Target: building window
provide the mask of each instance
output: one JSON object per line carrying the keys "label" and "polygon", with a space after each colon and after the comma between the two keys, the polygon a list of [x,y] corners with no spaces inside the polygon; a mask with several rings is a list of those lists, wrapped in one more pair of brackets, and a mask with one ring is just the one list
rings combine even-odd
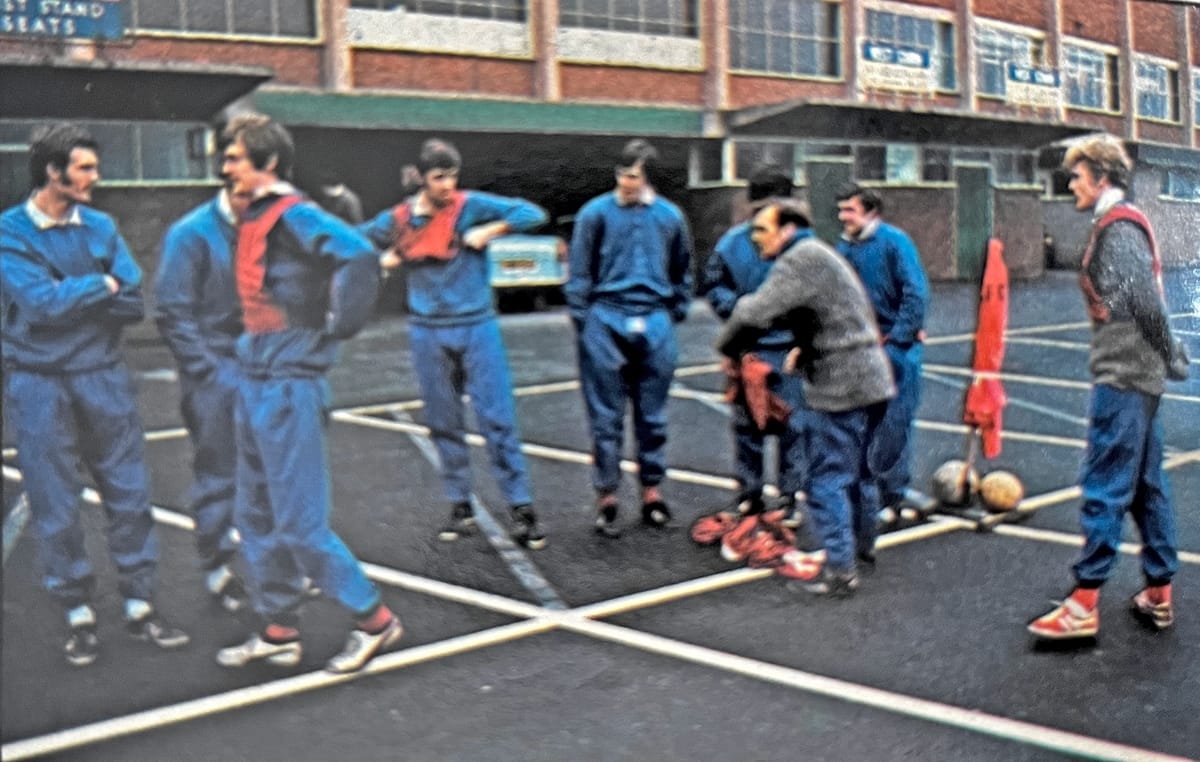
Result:
{"label": "building window", "polygon": [[1030,36],[1002,30],[988,26],[979,26],[976,33],[977,88],[980,94],[999,96],[1004,96],[1006,92],[1007,67],[1009,63],[1030,67],[1043,65],[1043,45],[1041,40]]}
{"label": "building window", "polygon": [[1019,185],[1026,186],[1035,184],[1035,154],[1027,152],[1003,151],[992,151],[992,162],[996,185]]}
{"label": "building window", "polygon": [[696,37],[698,33],[696,0],[560,0],[560,26],[682,37]]}
{"label": "building window", "polygon": [[[213,179],[215,175],[208,147],[210,133],[207,128],[199,123],[163,122],[97,121],[80,123],[92,134],[99,146],[101,177],[107,181],[184,181]],[[17,147],[27,149],[32,131],[40,122],[26,120],[0,122],[0,141],[7,148]]]}
{"label": "building window", "polygon": [[840,76],[841,42],[840,4],[818,0],[729,0],[729,17],[730,64],[733,69],[793,75]]}
{"label": "building window", "polygon": [[1172,199],[1190,201],[1200,201],[1200,170],[1178,169],[1166,169],[1164,173],[1163,195]]}
{"label": "building window", "polygon": [[951,178],[950,170],[951,164],[951,153],[949,149],[923,148],[922,180],[929,182],[949,182]]}
{"label": "building window", "polygon": [[1179,121],[1178,85],[1177,72],[1166,65],[1146,60],[1138,60],[1135,66],[1135,83],[1138,116],[1175,122]]}
{"label": "building window", "polygon": [[690,182],[693,186],[711,183],[719,183],[724,181],[724,141],[705,141],[693,144],[690,154]]}
{"label": "building window", "polygon": [[1064,79],[1067,101],[1071,106],[1114,112],[1120,112],[1118,57],[1093,48],[1064,44]]}
{"label": "building window", "polygon": [[867,37],[873,41],[925,51],[929,53],[930,60],[933,64],[939,88],[947,91],[956,89],[956,79],[953,25],[947,22],[909,16],[890,12],[867,9]]}
{"label": "building window", "polygon": [[161,31],[242,36],[263,36],[305,38],[316,38],[315,0],[133,0],[130,27],[137,31]]}
{"label": "building window", "polygon": [[350,7],[377,10],[390,10],[401,8],[413,13],[440,15],[495,20],[524,22],[526,18],[526,0],[351,0]]}
{"label": "building window", "polygon": [[796,164],[794,143],[789,142],[736,141],[734,147],[734,172],[736,180],[747,180],[760,164],[773,164],[795,177],[794,168]]}
{"label": "building window", "polygon": [[1200,126],[1200,72],[1193,73],[1192,84],[1192,91],[1194,111],[1194,126]]}

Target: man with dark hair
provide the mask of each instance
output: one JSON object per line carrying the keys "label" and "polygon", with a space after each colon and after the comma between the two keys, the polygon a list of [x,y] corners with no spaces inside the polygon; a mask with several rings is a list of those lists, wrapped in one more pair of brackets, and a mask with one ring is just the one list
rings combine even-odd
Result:
{"label": "man with dark hair", "polygon": [[234,416],[238,379],[235,344],[242,331],[241,309],[237,296],[234,265],[238,222],[250,203],[249,194],[233,195],[228,177],[225,186],[213,198],[184,215],[170,227],[164,237],[154,287],[157,326],[175,358],[179,370],[181,412],[192,443],[194,480],[189,501],[195,524],[196,543],[207,591],[230,613],[245,607],[247,596],[242,582],[230,567],[238,548],[233,527],[236,457]]}
{"label": "man with dark hair", "polygon": [[122,328],[143,318],[141,272],[111,217],[87,206],[99,177],[98,145],[84,129],[72,124],[58,124],[36,130],[32,139],[30,169],[33,191],[27,201],[0,214],[0,297],[6,410],[16,435],[18,455],[37,541],[44,586],[65,611],[70,633],[64,648],[67,660],[78,667],[94,662],[99,652],[95,613],[91,607],[94,581],[79,514],[79,498],[84,486],[79,473],[80,460],[95,481],[106,511],[109,552],[116,567],[128,633],[167,649],[186,645],[189,636],[164,622],[152,604],[158,556],[143,449],[143,431],[135,405],[134,382],[118,351]]}
{"label": "man with dark hair", "polygon": [[462,158],[453,144],[433,138],[423,145],[417,164],[422,183],[418,192],[364,224],[361,229],[384,253],[379,261],[386,270],[403,266],[407,280],[410,342],[424,404],[425,420],[438,451],[444,490],[451,505],[451,516],[438,535],[442,541],[454,541],[474,531],[475,521],[471,497],[470,461],[461,399],[464,392],[469,395],[493,465],[495,479],[511,509],[514,542],[531,549],[544,548],[547,540],[538,525],[515,417],[511,378],[500,328],[495,316],[486,250],[489,241],[504,234],[530,231],[546,223],[546,211],[526,200],[457,189]]}
{"label": "man with dark hair", "polygon": [[331,168],[320,172],[320,194],[318,200],[322,208],[346,222],[357,225],[363,222],[364,218],[363,210],[361,201],[357,194],[347,186],[336,170]]}
{"label": "man with dark hair", "polygon": [[616,524],[621,452],[626,404],[632,401],[644,524],[664,528],[671,515],[658,487],[666,472],[666,404],[678,353],[672,324],[686,319],[691,293],[691,238],[684,215],[675,205],[658,195],[651,185],[658,151],[640,138],[625,145],[615,169],[616,189],[584,204],[576,219],[569,257],[570,276],[564,292],[577,332],[581,382],[593,439],[593,486],[597,494],[596,532],[611,538],[620,536]]}
{"label": "man with dark hair", "polygon": [[1124,514],[1130,512],[1142,538],[1141,562],[1145,585],[1131,600],[1132,612],[1160,631],[1173,625],[1171,581],[1178,568],[1176,520],[1163,467],[1163,439],[1157,413],[1166,378],[1186,380],[1189,364],[1181,343],[1172,340],[1161,280],[1161,263],[1151,225],[1143,213],[1124,198],[1132,164],[1119,139],[1104,135],[1086,139],[1068,149],[1063,163],[1078,210],[1093,212],[1092,233],[1081,261],[1080,282],[1093,327],[1089,363],[1093,379],[1086,455],[1081,478],[1083,501],[1080,518],[1086,544],[1073,568],[1075,587],[1062,604],[1028,624],[1028,630],[1038,638],[1056,640],[1095,637],[1099,628],[1098,596],[1118,557]]}
{"label": "man with dark hair", "polygon": [[[794,342],[791,333],[782,325],[760,335],[751,351],[754,356],[768,364],[779,380],[773,391],[793,409],[791,415],[778,431],[779,486],[786,511],[785,525],[793,528],[799,524],[801,516],[795,498],[804,486],[804,403],[802,383],[798,377],[783,372],[784,361]],[[776,259],[762,257],[751,238],[751,223],[745,221],[728,230],[718,241],[704,269],[699,292],[706,297],[719,317],[728,320],[739,298],[755,291],[766,279]],[[739,488],[737,507],[739,513],[754,514],[764,511],[763,487],[765,431],[759,428],[743,396],[732,402],[736,474]],[[791,197],[793,190],[792,178],[774,164],[758,166],[748,181],[747,196],[752,212],[756,213],[770,199]]]}
{"label": "man with dark hair", "polygon": [[330,526],[331,489],[324,437],[331,393],[324,376],[335,359],[339,342],[356,334],[370,317],[378,287],[378,260],[372,245],[351,227],[306,199],[286,180],[291,169],[292,141],[286,130],[265,116],[247,115],[233,119],[226,129],[222,171],[230,180],[233,195],[248,194],[252,200],[239,228],[235,257],[235,280],[245,330],[235,346],[240,368],[235,413],[238,457],[235,514],[253,604],[264,625],[241,644],[222,649],[216,658],[222,666],[239,667],[257,659],[290,666],[301,661],[299,609],[305,598],[306,578],[352,613],[356,623],[343,650],[327,662],[326,669],[339,674],[359,670],[378,652],[398,642],[403,632],[399,619],[388,608],[354,556]]}
{"label": "man with dark hair", "polygon": [[892,399],[869,447],[874,473],[878,475],[879,518],[884,525],[894,522],[902,511],[909,518],[915,518],[905,500],[905,491],[911,479],[911,443],[913,426],[920,399],[924,332],[923,328],[930,295],[928,283],[917,249],[906,232],[882,220],[883,201],[874,190],[851,184],[842,188],[837,195],[838,215],[844,229],[836,248],[850,263],[858,274],[874,308],[885,351],[891,364],[898,390],[897,395]]}
{"label": "man with dark hair", "polygon": [[843,258],[812,234],[807,209],[793,200],[772,200],[753,217],[751,237],[764,258],[779,258],[761,286],[753,293],[739,298],[715,342],[719,352],[735,360],[755,346],[760,337],[780,321],[790,329],[795,343],[786,370],[802,375],[807,406],[806,448],[809,477],[808,504],[816,532],[823,540],[824,550],[817,553],[787,552],[777,573],[804,581],[808,590],[817,594],[848,595],[858,588],[857,560],[873,552],[877,522],[859,493],[873,478],[865,449],[886,402],[896,391],[869,301],[857,276]]}

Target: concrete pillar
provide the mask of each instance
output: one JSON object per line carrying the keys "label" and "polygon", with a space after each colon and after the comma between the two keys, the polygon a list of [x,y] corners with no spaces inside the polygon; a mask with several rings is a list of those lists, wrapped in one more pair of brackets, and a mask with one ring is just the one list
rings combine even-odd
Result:
{"label": "concrete pillar", "polygon": [[528,17],[535,66],[534,83],[536,97],[549,102],[557,102],[562,100],[560,71],[557,50],[557,33],[559,26],[560,11],[559,0],[529,0]]}
{"label": "concrete pillar", "polygon": [[704,104],[703,131],[706,136],[724,137],[725,129],[721,112],[729,108],[729,87],[728,76],[730,59],[728,25],[728,0],[699,0],[699,11],[700,35],[704,52]]}
{"label": "concrete pillar", "polygon": [[349,0],[321,0],[319,7],[321,14],[324,41],[322,61],[323,87],[327,90],[338,92],[347,91],[353,89],[352,55],[347,32],[347,14],[350,4]]}

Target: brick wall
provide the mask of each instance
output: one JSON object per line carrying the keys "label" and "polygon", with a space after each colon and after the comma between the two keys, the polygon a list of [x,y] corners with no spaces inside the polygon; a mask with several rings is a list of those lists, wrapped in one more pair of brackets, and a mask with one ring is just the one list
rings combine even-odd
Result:
{"label": "brick wall", "polygon": [[1004,21],[1014,24],[1036,28],[1045,28],[1048,24],[1044,11],[1044,5],[1040,2],[1012,2],[1012,0],[975,0],[973,7],[974,12],[977,17]]}
{"label": "brick wall", "polygon": [[761,77],[750,75],[733,74],[729,78],[729,106],[734,109],[763,104],[776,103],[799,98],[820,99],[839,98],[843,97],[846,87],[845,83],[795,79],[782,77]]}
{"label": "brick wall", "polygon": [[530,97],[534,96],[534,64],[529,61],[510,60],[478,57],[414,53],[395,51],[353,50],[352,79],[356,87],[363,88],[425,90],[437,92],[457,92],[492,95]]}
{"label": "brick wall", "polygon": [[584,100],[597,99],[644,102],[651,104],[671,104],[702,105],[704,97],[704,74],[697,72],[663,71],[599,65],[580,65],[564,63],[560,65],[561,96],[567,100],[577,99]]}
{"label": "brick wall", "polygon": [[[1124,2],[1128,0],[1062,0],[1061,25],[1063,34],[1109,44],[1117,44],[1120,39],[1120,32],[1117,2]],[[1140,3],[1139,8],[1148,4]]]}
{"label": "brick wall", "polygon": [[993,194],[994,203],[993,222],[993,235],[1001,240],[1005,247],[1005,259],[1012,278],[1033,278],[1042,275],[1044,270],[1043,228],[1039,197],[1036,191],[995,190]]}
{"label": "brick wall", "polygon": [[226,65],[230,64],[264,66],[274,71],[275,77],[272,84],[318,87],[322,82],[322,47],[313,44],[278,43],[170,38],[134,38],[132,45],[119,45],[103,46],[99,57],[111,61],[140,61]]}
{"label": "brick wall", "polygon": [[1173,5],[1139,2],[1130,12],[1133,31],[1133,46],[1136,51],[1171,59],[1175,59],[1183,49],[1177,38],[1178,25],[1176,15],[1177,10]]}

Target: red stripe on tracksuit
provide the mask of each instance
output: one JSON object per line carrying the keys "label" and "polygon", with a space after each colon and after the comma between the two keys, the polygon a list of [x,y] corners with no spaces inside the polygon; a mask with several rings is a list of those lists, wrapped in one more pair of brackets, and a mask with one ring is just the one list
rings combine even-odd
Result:
{"label": "red stripe on tracksuit", "polygon": [[239,225],[236,258],[236,275],[238,295],[242,305],[244,327],[247,332],[256,334],[273,333],[285,330],[288,326],[286,313],[275,303],[264,289],[266,266],[267,237],[285,211],[304,200],[300,195],[282,196],[273,203],[258,217],[244,221]]}
{"label": "red stripe on tracksuit", "polygon": [[1088,273],[1088,268],[1095,250],[1096,243],[1102,231],[1114,222],[1123,220],[1135,223],[1142,229],[1148,238],[1151,255],[1151,268],[1160,296],[1164,293],[1161,262],[1154,234],[1149,221],[1142,212],[1135,207],[1126,203],[1120,203],[1108,211],[1094,226],[1082,259],[1080,270],[1080,282],[1089,315],[1093,319],[1100,322],[1109,322],[1110,311],[1097,290]]}

